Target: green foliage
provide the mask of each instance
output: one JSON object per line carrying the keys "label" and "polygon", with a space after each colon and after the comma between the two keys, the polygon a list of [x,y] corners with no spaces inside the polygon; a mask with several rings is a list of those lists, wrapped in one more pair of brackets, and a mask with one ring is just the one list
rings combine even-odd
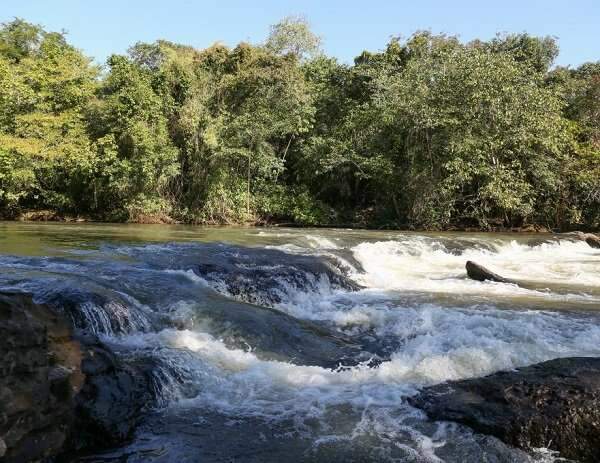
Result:
{"label": "green foliage", "polygon": [[534,37],[524,33],[519,34],[507,34],[499,35],[488,44],[484,44],[484,48],[490,49],[493,53],[505,53],[511,56],[515,61],[530,66],[537,72],[547,72],[560,51],[554,37]]}
{"label": "green foliage", "polygon": [[41,27],[36,25],[31,24],[18,18],[9,23],[2,24],[0,32],[0,54],[12,61],[18,62],[22,59],[35,53],[39,46],[44,33]]}
{"label": "green foliage", "polygon": [[231,49],[218,43],[202,51],[166,41],[134,44],[126,56],[111,55],[103,74],[81,52],[68,44],[64,36],[17,19],[0,27],[0,214],[11,217],[26,209],[51,209],[60,213],[85,215],[96,219],[145,222],[178,220],[193,223],[290,222],[313,225],[351,222],[371,226],[397,226],[436,229],[466,226],[492,227],[537,223],[559,228],[600,226],[600,64],[588,62],[576,69],[550,68],[559,50],[553,38],[516,34],[463,44],[456,38],[421,31],[405,40],[394,37],[380,53],[362,52],[349,67],[321,53],[320,41],[302,18],[288,17],[273,27],[264,45],[241,44]]}
{"label": "green foliage", "polygon": [[401,148],[409,159],[402,160],[407,167],[402,180],[413,187],[403,199],[408,208],[407,221],[429,228],[448,225],[452,218],[472,219],[482,226],[487,226],[488,217],[501,218],[510,226],[514,218],[527,219],[531,217],[540,194],[548,192],[559,183],[558,160],[565,147],[565,125],[561,120],[561,103],[551,92],[540,85],[539,78],[508,54],[455,45],[448,48],[431,43],[424,52],[409,60],[401,73],[380,78],[376,99],[383,118],[397,133],[402,133]]}
{"label": "green foliage", "polygon": [[66,209],[77,207],[79,196],[72,188],[72,174],[92,156],[87,130],[82,117],[82,111],[93,94],[96,84],[97,69],[77,50],[68,44],[61,34],[44,32],[41,28],[17,19],[0,27],[0,100],[2,107],[0,114],[0,207],[10,214],[22,207]]}
{"label": "green foliage", "polygon": [[255,207],[260,216],[266,221],[273,221],[295,223],[305,225],[314,225],[335,223],[330,210],[324,203],[316,200],[306,189],[299,187],[292,187],[280,185],[264,184],[258,191],[255,197]]}
{"label": "green foliage", "polygon": [[[305,155],[311,165],[318,165],[327,182],[337,177],[338,193],[345,190],[354,203],[379,209],[382,219],[390,220],[389,210],[395,212],[395,224],[425,228],[442,228],[464,224],[486,227],[497,225],[514,226],[530,220],[554,226],[564,225],[556,211],[567,182],[562,169],[573,157],[573,137],[564,114],[565,103],[560,91],[546,83],[544,70],[555,56],[555,42],[522,36],[510,36],[487,44],[475,43],[464,45],[452,37],[434,36],[427,32],[416,34],[404,42],[394,39],[382,54],[362,53],[344,84],[349,93],[335,95],[345,111],[305,145]],[[338,197],[338,203],[347,206],[347,199]]]}
{"label": "green foliage", "polygon": [[305,18],[297,16],[289,16],[271,27],[270,33],[266,43],[266,48],[271,52],[282,55],[291,54],[299,59],[314,58],[318,56],[321,52],[321,38],[312,32],[308,23]]}
{"label": "green foliage", "polygon": [[[92,172],[95,187],[93,210],[107,211],[112,214],[122,214],[127,211],[129,220],[136,220],[138,215],[153,214],[170,214],[170,208],[165,198],[169,181],[179,173],[178,153],[170,138],[162,101],[152,87],[152,75],[127,57],[114,55],[109,58],[110,73],[99,90],[99,98],[88,110],[87,119],[94,132],[94,140],[99,158]],[[144,213],[143,204],[150,205]]]}

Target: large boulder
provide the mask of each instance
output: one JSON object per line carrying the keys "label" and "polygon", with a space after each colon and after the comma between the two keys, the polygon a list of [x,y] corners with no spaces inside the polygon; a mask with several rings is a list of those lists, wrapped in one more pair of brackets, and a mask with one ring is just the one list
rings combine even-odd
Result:
{"label": "large boulder", "polygon": [[34,304],[28,296],[12,293],[0,293],[0,457],[3,462],[11,463],[39,461],[59,453],[68,438],[74,418],[74,398],[83,385],[83,376],[79,370],[80,358],[79,344],[71,338],[69,325],[45,306]]}
{"label": "large boulder", "polygon": [[100,448],[109,445],[116,445],[130,438],[144,410],[154,404],[156,398],[153,387],[153,371],[157,366],[152,358],[134,358],[125,361],[115,355],[113,351],[94,336],[81,336],[83,360],[80,368],[86,377],[85,383],[75,398],[76,426],[77,432],[73,434],[68,449],[87,449]]}
{"label": "large boulder", "polygon": [[155,373],[160,366],[152,356],[117,356],[110,347],[100,341],[97,337],[73,331],[73,319],[47,305],[34,303],[28,294],[0,292],[0,461],[8,463],[44,461],[57,455],[119,444],[130,437],[144,410],[156,402]]}
{"label": "large boulder", "polygon": [[596,463],[600,454],[600,358],[580,358],[557,359],[511,371],[499,372],[486,377],[445,383],[427,388],[409,400],[411,404],[422,409],[434,420],[455,421],[469,426],[478,432],[494,435],[510,445],[526,449],[545,447],[559,451],[561,456],[583,462]]}
{"label": "large boulder", "polygon": [[585,241],[590,247],[595,248],[600,248],[600,236],[592,233],[586,233],[579,231],[571,232],[561,234],[564,236],[571,236],[579,240]]}

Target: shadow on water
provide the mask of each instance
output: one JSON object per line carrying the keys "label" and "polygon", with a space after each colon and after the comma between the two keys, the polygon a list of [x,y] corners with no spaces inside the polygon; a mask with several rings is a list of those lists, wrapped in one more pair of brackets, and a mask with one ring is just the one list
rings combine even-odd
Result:
{"label": "shadow on water", "polygon": [[335,428],[323,429],[317,420],[306,423],[302,432],[298,432],[296,424],[291,422],[274,424],[257,418],[232,417],[205,410],[174,408],[149,416],[140,427],[133,442],[128,446],[73,460],[79,463],[168,463],[172,462],[187,463],[203,462],[210,463],[237,462],[256,463],[279,463],[284,461],[304,463],[361,463],[386,461],[409,462],[414,463],[440,461],[467,463],[481,463],[483,454],[489,462],[534,462],[525,452],[510,448],[494,438],[472,434],[469,430],[460,426],[450,425],[444,430],[453,434],[456,439],[439,452],[439,458],[424,458],[412,449],[398,443],[416,438],[411,433],[435,434],[438,430],[436,425],[417,418],[405,420],[401,415],[415,413],[413,408],[399,406],[396,417],[403,424],[405,429],[390,431],[383,443],[375,429],[355,436],[355,422],[361,420],[360,412],[344,407],[331,411],[330,422],[335,422]]}

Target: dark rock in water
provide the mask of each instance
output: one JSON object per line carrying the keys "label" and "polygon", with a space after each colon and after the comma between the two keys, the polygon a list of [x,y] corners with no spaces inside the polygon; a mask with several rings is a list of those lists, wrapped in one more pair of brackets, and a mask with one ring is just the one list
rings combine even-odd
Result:
{"label": "dark rock in water", "polygon": [[158,361],[151,358],[134,358],[128,361],[117,356],[94,336],[73,337],[73,322],[67,315],[42,304],[34,304],[27,294],[0,292],[0,458],[7,463],[21,463],[44,460],[66,452],[88,448],[97,448],[120,443],[130,436],[142,412],[157,401],[154,372]]}
{"label": "dark rock in water", "polygon": [[271,248],[241,246],[226,244],[207,243],[190,245],[172,243],[162,246],[160,254],[146,247],[133,248],[127,253],[152,268],[175,270],[191,270],[208,282],[212,288],[219,292],[243,301],[261,305],[272,306],[288,300],[299,293],[318,293],[338,290],[355,291],[362,287],[351,279],[350,273],[360,270],[360,265],[353,256],[346,251],[336,249],[337,256],[329,255],[310,255]]}
{"label": "dark rock in water", "polygon": [[576,239],[585,240],[585,236],[588,234],[581,231],[572,231],[570,232],[564,232],[557,234],[562,237],[564,236],[567,237],[572,237]]}
{"label": "dark rock in water", "polygon": [[328,256],[318,256],[286,253],[276,249],[259,249],[236,247],[213,247],[203,247],[204,254],[197,256],[199,263],[192,267],[195,272],[211,284],[217,291],[244,301],[261,305],[271,306],[284,302],[296,293],[319,293],[322,289],[355,291],[362,288],[347,275],[349,269],[336,259]]}
{"label": "dark rock in water", "polygon": [[291,263],[272,265],[251,265],[229,269],[226,265],[220,266],[212,264],[200,264],[193,270],[212,284],[220,291],[244,301],[269,306],[281,303],[294,292],[318,292],[322,286],[334,289],[341,289],[353,291],[360,289],[358,285],[343,275],[330,261],[320,261],[302,256],[293,256]]}
{"label": "dark rock in water", "polygon": [[597,236],[592,234],[588,234],[585,239],[586,242],[590,247],[600,249],[600,237]]}
{"label": "dark rock in water", "polygon": [[480,281],[484,281],[486,280],[505,283],[514,283],[513,281],[505,278],[472,261],[467,261],[466,265],[466,269],[468,277],[474,280]]}
{"label": "dark rock in water", "polygon": [[80,355],[78,342],[72,341],[68,324],[45,306],[33,304],[29,296],[13,293],[0,293],[0,456],[3,462],[26,462],[42,460],[59,453],[68,437],[74,420],[74,397],[82,386],[83,376],[79,370]]}
{"label": "dark rock in water", "polygon": [[445,383],[424,389],[419,395],[409,399],[411,404],[423,409],[431,419],[455,421],[466,425],[481,433],[494,435],[511,445],[526,449],[545,447],[559,451],[561,456],[583,462],[596,463],[600,455],[600,358],[563,358],[549,361],[516,370],[496,373],[486,377]]}
{"label": "dark rock in water", "polygon": [[70,448],[99,448],[120,443],[129,438],[134,430],[139,418],[145,409],[155,403],[156,396],[153,392],[153,379],[152,372],[156,365],[152,359],[139,359],[126,363],[115,355],[109,348],[92,335],[81,339],[84,344],[82,348],[83,360],[80,368],[86,376],[86,381],[75,400],[77,418],[76,423],[77,434],[73,436]]}
{"label": "dark rock in water", "polygon": [[592,233],[586,233],[579,231],[564,233],[560,235],[567,236],[571,236],[579,240],[586,241],[587,244],[593,248],[600,248],[600,236]]}

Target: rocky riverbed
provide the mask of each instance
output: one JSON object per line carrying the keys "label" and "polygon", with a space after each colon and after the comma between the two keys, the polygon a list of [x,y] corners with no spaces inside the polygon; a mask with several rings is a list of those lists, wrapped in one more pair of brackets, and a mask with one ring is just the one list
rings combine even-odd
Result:
{"label": "rocky riverbed", "polygon": [[[155,360],[124,361],[94,335],[78,333],[63,314],[45,305],[33,303],[30,296],[16,293],[0,293],[0,347],[3,353],[0,365],[1,408],[0,453],[6,463],[38,461],[53,457],[67,461],[79,454],[128,442],[144,412],[148,412],[157,401],[154,376],[161,367]],[[577,357],[557,359],[509,371],[503,371],[485,377],[444,383],[426,388],[408,400],[412,405],[424,410],[431,419],[461,423],[479,432],[496,436],[508,444],[528,450],[544,447],[558,451],[564,457],[583,462],[595,463],[600,452],[600,358]]]}
{"label": "rocky riverbed", "polygon": [[[2,459],[7,462],[108,463],[263,462],[347,462],[550,463],[565,457],[594,462],[596,427],[595,358],[600,358],[600,252],[579,236],[527,235],[418,234],[389,232],[223,229],[0,223],[0,432]],[[477,264],[477,279],[469,278],[468,260]]]}

